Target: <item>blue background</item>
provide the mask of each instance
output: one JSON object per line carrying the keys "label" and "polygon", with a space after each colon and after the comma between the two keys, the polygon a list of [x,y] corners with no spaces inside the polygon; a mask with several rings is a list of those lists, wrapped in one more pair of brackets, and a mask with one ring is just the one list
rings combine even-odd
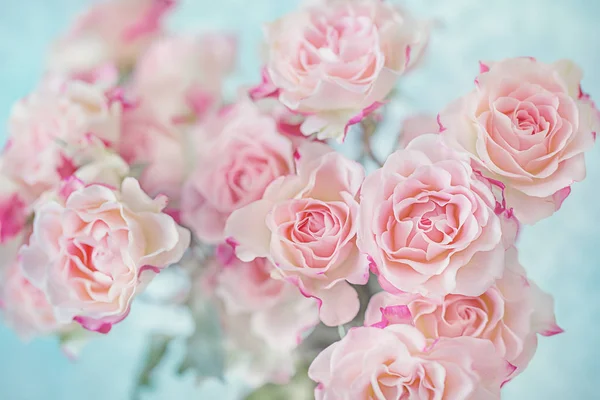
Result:
{"label": "blue background", "polygon": [[[550,62],[560,58],[571,58],[585,70],[584,89],[600,102],[600,2],[592,0],[408,0],[404,3],[419,16],[435,19],[437,22],[426,61],[420,69],[407,77],[401,87],[405,102],[388,124],[389,134],[398,129],[396,122],[403,114],[418,111],[435,113],[453,98],[471,89],[479,60],[528,55]],[[572,194],[555,216],[523,231],[519,244],[520,258],[532,278],[555,297],[558,322],[567,332],[555,337],[542,339],[536,356],[527,370],[505,387],[503,399],[599,399],[596,380],[600,371],[600,267],[598,248],[600,244],[600,203],[598,198],[600,182],[600,149],[598,145],[587,156],[588,175],[585,181],[574,186]],[[8,329],[0,325],[0,400],[128,400],[144,347],[147,328],[161,318],[149,307],[136,304],[129,319],[115,328],[111,335],[95,340],[86,347],[78,363],[73,363],[64,358],[54,339],[39,339],[25,345]],[[6,121],[12,103],[33,88],[43,68],[45,52],[49,43],[88,2],[83,0],[0,0],[0,120]],[[242,49],[238,73],[231,84],[230,91],[238,84],[256,82],[259,78],[258,52],[261,35],[260,25],[294,8],[295,0],[185,0],[169,22],[174,29],[190,31],[214,28],[225,28],[240,33]],[[193,376],[175,378],[170,372],[171,362],[162,367],[155,392],[142,397],[147,400],[178,399],[235,399],[235,388],[210,381],[195,389]],[[389,142],[380,134],[380,148],[383,153]]]}

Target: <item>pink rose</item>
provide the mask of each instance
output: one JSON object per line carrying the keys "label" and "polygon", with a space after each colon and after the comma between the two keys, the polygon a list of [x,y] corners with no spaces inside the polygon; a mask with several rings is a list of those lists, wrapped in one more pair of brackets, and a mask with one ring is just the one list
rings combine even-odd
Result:
{"label": "pink rose", "polygon": [[513,377],[522,372],[534,355],[537,345],[537,334],[548,336],[563,332],[555,320],[553,299],[527,278],[524,270],[519,263],[516,248],[507,250],[507,267],[502,278],[483,294],[477,297],[450,294],[441,299],[428,298],[415,294],[406,293],[395,295],[384,292],[378,293],[371,298],[365,314],[365,325],[374,325],[380,327],[400,323],[414,325],[428,339],[448,338],[466,336],[488,340],[494,344],[497,354],[516,367]]}
{"label": "pink rose", "polygon": [[233,256],[225,265],[219,265],[219,271],[216,276],[215,295],[223,304],[223,318],[225,334],[235,350],[251,356],[252,362],[251,380],[259,385],[267,382],[286,383],[293,376],[294,366],[297,357],[295,350],[305,337],[319,322],[317,302],[312,299],[304,298],[292,284],[270,277],[274,267],[266,258],[257,258],[249,263],[243,262]]}
{"label": "pink rose", "polygon": [[9,135],[0,168],[2,173],[24,188],[28,195],[35,197],[45,191],[56,187],[62,179],[72,175],[79,166],[72,154],[88,142],[90,135],[95,137],[108,145],[116,143],[120,135],[120,122],[121,104],[110,99],[101,88],[78,81],[70,81],[58,90],[47,87],[43,87],[16,103],[12,111],[9,122]]}
{"label": "pink rose", "polygon": [[218,243],[226,238],[223,231],[227,219],[232,212],[261,198],[267,186],[277,178],[294,172],[292,141],[278,133],[274,118],[264,115],[250,102],[240,102],[205,121],[196,134],[199,150],[194,171],[186,182],[182,196],[182,221],[189,226],[200,239],[208,243]]}
{"label": "pink rose", "polygon": [[222,86],[226,77],[233,69],[235,65],[237,46],[235,37],[220,33],[209,33],[201,36],[171,36],[155,41],[139,60],[133,75],[133,91],[143,98],[144,102],[152,104],[157,113],[166,118],[185,119],[203,113],[220,102]]}
{"label": "pink rose", "polygon": [[152,106],[143,100],[139,106],[128,109],[123,112],[122,125],[122,136],[117,148],[122,158],[135,168],[141,169],[139,180],[143,190],[153,196],[164,194],[168,196],[173,205],[177,205],[180,199],[182,187],[187,167],[187,155],[185,150],[184,133],[169,120],[161,117]]}
{"label": "pink rose", "polygon": [[126,177],[119,192],[104,185],[78,185],[76,180],[67,181],[59,193],[59,199],[43,201],[36,207],[33,232],[29,244],[21,248],[22,266],[25,277],[46,295],[59,322],[64,323],[74,320],[87,329],[105,333],[109,331],[111,326],[127,316],[132,300],[161,269],[179,260],[190,243],[190,233],[176,224],[171,217],[161,212],[167,204],[164,196],[151,199],[141,190],[137,181]]}
{"label": "pink rose", "polygon": [[372,258],[372,267],[384,289],[392,292],[403,291],[430,296],[441,296],[451,293],[477,296],[486,291],[503,272],[505,247],[503,240],[501,219],[495,212],[496,204],[494,196],[487,182],[474,173],[467,157],[446,147],[439,135],[421,135],[410,142],[406,149],[397,151],[388,158],[383,167],[367,177],[361,190],[361,224],[358,236],[358,247]]}
{"label": "pink rose", "polygon": [[403,73],[418,60],[427,41],[428,31],[424,24],[419,23],[398,7],[380,0],[335,0],[321,2],[294,12],[270,24],[267,29],[268,59],[264,84],[251,92],[257,97],[278,93],[281,102],[297,113],[310,114],[301,128],[305,135],[317,134],[318,139],[337,138],[342,140],[349,125],[357,123],[367,114],[383,102]]}
{"label": "pink rose", "polygon": [[49,69],[54,72],[73,74],[86,74],[99,67],[112,63],[122,69],[126,69],[132,67],[138,57],[162,31],[161,24],[165,15],[175,4],[176,0],[104,0],[94,5],[78,18],[69,31],[53,45],[49,60]]}
{"label": "pink rose", "polygon": [[500,386],[513,368],[505,361],[496,355],[493,345],[488,341],[468,337],[444,338],[434,342],[426,339],[416,328],[406,325],[395,325],[382,329],[371,327],[352,328],[342,340],[333,344],[321,352],[312,363],[308,372],[310,378],[318,383],[315,393],[315,400],[341,400],[346,399],[361,400],[412,399],[467,400],[500,399]]}
{"label": "pink rose", "polygon": [[321,320],[328,325],[338,325],[351,321],[356,315],[359,308],[357,293],[348,283],[365,284],[369,277],[367,260],[360,255],[356,243],[358,209],[357,194],[364,177],[364,171],[361,165],[346,158],[320,143],[307,143],[298,150],[297,174],[279,178],[269,185],[262,199],[233,212],[227,222],[225,232],[237,243],[236,252],[238,257],[246,262],[258,257],[267,257],[275,264],[281,277],[297,285],[304,295],[317,298],[321,304],[320,313]]}
{"label": "pink rose", "polygon": [[481,63],[481,73],[476,80],[476,90],[450,104],[439,116],[441,129],[448,142],[471,156],[475,167],[491,178],[501,181],[506,187],[505,194],[508,207],[513,208],[518,219],[525,223],[531,224],[551,215],[558,209],[570,192],[570,185],[585,178],[584,152],[593,145],[599,122],[599,116],[588,96],[580,91],[581,71],[575,64],[565,60],[546,65],[531,58],[516,58],[493,63]]}
{"label": "pink rose", "polygon": [[435,116],[420,114],[415,114],[404,119],[398,142],[399,148],[406,148],[413,139],[424,134],[437,133],[439,130],[438,122]]}
{"label": "pink rose", "polygon": [[23,275],[18,262],[14,262],[3,275],[3,281],[0,288],[0,295],[2,314],[4,322],[13,329],[23,340],[28,340],[36,336],[47,335],[59,332],[70,326],[67,324],[62,324],[58,322],[54,316],[54,312],[52,307],[48,302],[43,292],[32,285]]}

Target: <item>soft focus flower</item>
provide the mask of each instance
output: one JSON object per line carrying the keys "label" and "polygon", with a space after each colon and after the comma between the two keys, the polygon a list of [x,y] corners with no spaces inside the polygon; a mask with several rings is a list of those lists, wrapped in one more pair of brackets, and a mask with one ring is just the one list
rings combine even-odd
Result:
{"label": "soft focus flower", "polygon": [[136,66],[133,77],[132,90],[147,103],[151,103],[156,112],[168,119],[183,120],[204,113],[210,108],[219,104],[221,100],[221,92],[224,79],[234,68],[236,57],[237,45],[235,37],[220,33],[209,33],[198,36],[184,35],[166,37],[156,41],[142,56]]}
{"label": "soft focus flower", "polygon": [[193,229],[194,233],[203,241],[210,243],[218,243],[226,238],[223,231],[227,219],[232,212],[261,198],[267,186],[277,178],[292,173],[294,169],[294,154],[291,141],[277,131],[276,121],[271,117],[263,114],[251,103],[243,101],[224,110],[203,123],[194,135],[198,142],[198,152],[194,171],[186,182],[182,196],[182,221]]}
{"label": "soft focus flower", "polygon": [[283,280],[275,279],[271,276],[274,266],[265,258],[257,258],[249,262],[243,262],[235,257],[218,273],[215,295],[223,301],[225,312],[231,316],[246,314],[252,314],[249,329],[267,341],[271,347],[291,350],[301,342],[302,335],[311,330],[319,321],[317,304],[315,300],[302,296],[293,285]]}
{"label": "soft focus flower", "polygon": [[437,133],[439,129],[438,123],[436,118],[437,117],[423,114],[415,114],[404,119],[398,141],[399,148],[406,148],[413,139],[424,134]]}
{"label": "soft focus flower", "polygon": [[121,156],[111,149],[107,148],[105,144],[93,136],[89,136],[86,140],[82,141],[77,148],[74,149],[72,159],[75,165],[81,166],[72,174],[86,184],[102,184],[114,187],[119,187],[124,179],[130,172],[129,166]]}
{"label": "soft focus flower", "polygon": [[348,126],[359,122],[363,117],[381,104],[394,87],[399,76],[417,61],[426,43],[428,34],[425,25],[417,22],[399,7],[380,0],[335,0],[321,2],[294,12],[270,24],[267,29],[268,60],[263,85],[252,92],[255,97],[278,94],[281,102],[296,112],[309,115],[302,127],[303,134],[310,135],[316,133],[319,139],[334,138],[343,139]]}
{"label": "soft focus flower", "polygon": [[307,141],[313,141],[313,139],[302,134],[301,130],[301,126],[305,119],[305,116],[295,113],[280,102],[276,98],[270,97],[266,97],[259,100],[254,101],[254,104],[264,113],[269,115],[275,119],[278,131],[291,140],[295,148],[297,148]]}
{"label": "soft focus flower", "polygon": [[163,194],[168,196],[172,206],[179,202],[183,183],[187,168],[187,153],[185,149],[184,132],[167,119],[161,117],[160,113],[144,100],[138,106],[124,110],[121,127],[122,131],[121,139],[118,145],[118,150],[123,159],[136,168],[142,169],[139,178],[142,189],[152,196]]}
{"label": "soft focus flower", "polygon": [[36,336],[46,335],[60,332],[68,327],[69,323],[62,324],[58,322],[54,316],[54,312],[52,307],[48,302],[43,292],[31,284],[23,275],[18,261],[14,261],[7,269],[3,275],[3,279],[0,288],[1,309],[4,322],[13,329],[23,340],[28,340]]}
{"label": "soft focus flower", "polygon": [[237,257],[247,262],[257,257],[267,257],[276,265],[277,271],[285,279],[297,285],[304,295],[317,298],[321,304],[320,315],[322,321],[328,325],[336,325],[348,322],[357,314],[359,307],[357,292],[347,283],[364,284],[368,281],[368,263],[356,248],[356,238],[358,211],[357,194],[364,177],[364,171],[361,165],[342,156],[321,143],[307,143],[298,150],[297,174],[279,178],[268,187],[262,199],[233,212],[227,223],[226,234],[235,240]]}
{"label": "soft focus flower", "polygon": [[589,98],[580,90],[581,70],[571,62],[564,60],[551,64],[545,64],[530,58],[515,58],[493,63],[481,63],[481,74],[476,78],[476,89],[449,105],[439,116],[441,128],[446,139],[455,147],[466,152],[472,157],[475,167],[491,178],[501,181],[506,187],[505,195],[508,207],[513,208],[518,219],[525,223],[534,223],[554,213],[569,194],[571,184],[585,177],[584,152],[592,146],[599,126],[598,114]]}
{"label": "soft focus flower", "polygon": [[25,228],[26,223],[30,210],[28,206],[29,200],[20,188],[13,182],[4,176],[0,175],[0,244],[4,244],[14,239],[20,235]]}
{"label": "soft focus flower", "polygon": [[109,64],[114,64],[120,69],[126,69],[131,67],[139,56],[162,31],[161,24],[165,15],[175,4],[175,0],[103,0],[94,5],[82,15],[78,19],[68,32],[55,43],[51,50],[48,67],[50,71],[65,74],[82,75]]}
{"label": "soft focus flower", "polygon": [[383,329],[368,327],[352,328],[342,340],[333,344],[320,353],[310,366],[309,376],[319,384],[315,390],[315,400],[340,400],[344,399],[363,400],[410,399],[469,400],[500,399],[500,386],[514,368],[495,354],[494,346],[488,341],[468,337],[444,338],[434,342],[428,340],[414,327],[407,325],[393,325]]}
{"label": "soft focus flower", "polygon": [[361,224],[358,235],[358,247],[371,257],[372,267],[384,289],[392,292],[403,291],[421,294],[425,296],[442,296],[449,293],[477,296],[486,291],[503,272],[505,247],[502,238],[501,219],[495,212],[495,198],[488,184],[471,170],[468,157],[445,146],[439,135],[421,135],[410,142],[406,149],[397,151],[388,158],[383,167],[367,177],[361,190]]}
{"label": "soft focus flower", "polygon": [[27,195],[35,197],[47,190],[54,188],[65,178],[73,174],[79,166],[73,158],[73,152],[85,145],[91,136],[109,145],[116,143],[120,135],[120,124],[121,104],[110,100],[101,88],[79,81],[69,81],[60,89],[43,87],[16,103],[10,116],[8,141],[4,151],[0,168],[3,174],[22,187]]}
{"label": "soft focus flower", "polygon": [[33,233],[29,243],[20,250],[23,273],[28,280],[45,294],[53,308],[58,321],[62,323],[74,320],[86,328],[104,333],[108,332],[112,325],[126,317],[133,299],[159,270],[179,260],[190,243],[190,235],[188,231],[178,226],[170,216],[162,213],[167,201],[164,196],[151,199],[141,190],[137,181],[132,178],[125,178],[120,191],[99,184],[85,186],[72,179],[61,188],[58,199],[41,202],[36,206]]}
{"label": "soft focus flower", "polygon": [[268,382],[285,383],[293,376],[297,356],[294,352],[303,339],[319,321],[317,304],[315,300],[303,297],[294,286],[286,281],[274,279],[271,275],[274,266],[266,258],[259,258],[247,263],[241,261],[234,256],[229,260],[223,260],[226,264],[219,264],[214,287],[216,298],[223,303],[223,320],[226,339],[231,351],[242,353],[251,359],[249,380],[258,385]]}
{"label": "soft focus flower", "polygon": [[440,299],[428,298],[419,295],[406,293],[395,295],[384,292],[378,293],[372,297],[365,313],[365,325],[382,327],[392,324],[412,324],[429,339],[460,337],[465,336],[486,339],[493,343],[499,356],[517,367],[513,376],[523,371],[533,356],[537,346],[537,334],[548,336],[563,332],[556,323],[554,313],[554,303],[552,297],[540,290],[538,286],[527,278],[525,271],[519,263],[516,249],[512,248],[507,251],[507,267],[502,278],[483,294],[477,297],[471,297],[452,294]]}

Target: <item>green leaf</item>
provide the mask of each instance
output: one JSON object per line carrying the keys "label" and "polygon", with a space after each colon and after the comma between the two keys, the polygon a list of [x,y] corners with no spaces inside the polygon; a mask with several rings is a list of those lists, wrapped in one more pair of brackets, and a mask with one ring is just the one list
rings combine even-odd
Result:
{"label": "green leaf", "polygon": [[196,304],[193,309],[196,325],[196,329],[193,335],[186,340],[186,354],[178,369],[178,373],[181,374],[191,370],[196,374],[199,379],[214,377],[224,380],[225,358],[225,351],[223,343],[223,334],[219,323],[220,319],[217,311],[213,304],[207,301],[204,301],[199,304]]}
{"label": "green leaf", "polygon": [[142,388],[148,388],[152,386],[152,376],[153,372],[160,364],[166,355],[168,346],[172,339],[171,337],[160,335],[156,335],[151,338],[149,347],[143,367],[138,379],[137,387],[138,391]]}

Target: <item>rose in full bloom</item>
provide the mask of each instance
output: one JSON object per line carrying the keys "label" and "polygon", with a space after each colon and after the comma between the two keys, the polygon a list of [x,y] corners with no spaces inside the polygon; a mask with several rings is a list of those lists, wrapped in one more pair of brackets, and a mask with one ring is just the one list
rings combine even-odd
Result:
{"label": "rose in full bloom", "polygon": [[109,331],[111,326],[127,316],[132,300],[161,269],[179,260],[190,243],[190,235],[188,231],[177,225],[171,217],[161,212],[165,208],[167,200],[163,195],[153,200],[141,190],[138,182],[132,178],[125,178],[120,191],[101,184],[83,186],[74,178],[65,183],[55,200],[47,199],[36,206],[31,241],[21,249],[20,254],[24,276],[47,297],[59,322],[64,323],[75,320],[87,329],[105,333]]}
{"label": "rose in full bloom", "polygon": [[360,228],[358,235],[358,247],[371,258],[372,267],[384,289],[393,292],[402,291],[421,294],[425,296],[441,296],[451,293],[477,296],[486,291],[503,272],[505,247],[500,216],[495,213],[496,203],[492,190],[484,179],[479,177],[471,168],[468,157],[445,146],[439,134],[421,135],[410,142],[406,149],[396,151],[388,158],[383,167],[367,177],[361,190]]}
{"label": "rose in full bloom", "polygon": [[500,399],[500,389],[503,382],[514,368],[495,353],[494,346],[488,341],[470,337],[444,338],[434,342],[428,340],[414,327],[407,325],[393,325],[383,329],[372,327],[352,328],[342,340],[331,345],[319,354],[309,368],[309,377],[318,383],[315,393],[315,400],[340,400],[344,399],[363,400],[411,399],[468,400]]}
{"label": "rose in full bloom", "polygon": [[438,123],[436,117],[424,114],[415,114],[404,119],[398,142],[399,148],[406,148],[409,143],[415,138],[424,134],[437,133],[439,129]]}
{"label": "rose in full bloom", "polygon": [[87,74],[91,71],[114,63],[120,70],[130,68],[135,63],[137,58],[162,32],[162,21],[167,12],[175,6],[176,0],[103,0],[94,5],[78,18],[70,30],[53,45],[49,60],[48,70],[62,74],[76,75]]}
{"label": "rose in full bloom", "polygon": [[234,69],[237,47],[235,36],[219,33],[208,33],[200,36],[184,35],[164,37],[154,42],[142,56],[136,66],[133,77],[132,90],[147,103],[151,103],[156,112],[167,119],[184,120],[203,113],[220,103],[222,86],[225,78]]}
{"label": "rose in full bloom", "polygon": [[140,171],[139,181],[143,190],[153,197],[162,194],[168,195],[172,206],[176,206],[179,202],[181,194],[181,189],[187,169],[187,152],[185,151],[184,132],[170,120],[158,113],[152,105],[143,99],[138,106],[124,110],[122,120],[122,134],[118,146],[118,151],[125,161]]}
{"label": "rose in full bloom", "polygon": [[358,208],[357,195],[365,174],[361,165],[348,159],[321,143],[307,143],[298,150],[297,174],[280,177],[268,186],[263,198],[233,212],[227,222],[225,232],[236,245],[237,256],[244,261],[249,261],[257,257],[267,257],[275,264],[281,277],[297,285],[304,295],[319,299],[321,320],[328,325],[338,325],[348,322],[357,315],[359,307],[357,293],[348,283],[365,284],[368,279],[368,261],[359,253],[356,243]]}
{"label": "rose in full bloom", "polygon": [[275,120],[270,116],[262,114],[251,102],[243,101],[224,110],[205,121],[194,135],[198,142],[198,152],[194,169],[184,186],[182,197],[182,221],[191,228],[200,239],[208,243],[217,243],[225,239],[224,231],[226,220],[232,212],[261,198],[267,186],[276,179],[294,171],[294,151],[290,140],[278,132]]}
{"label": "rose in full bloom", "polygon": [[213,285],[215,296],[222,304],[223,326],[230,350],[245,354],[253,360],[249,379],[259,386],[267,382],[286,383],[293,375],[297,358],[296,350],[303,339],[319,321],[317,301],[303,297],[291,283],[270,277],[274,267],[266,258],[257,258],[250,262],[242,262],[231,253],[231,257],[220,261],[217,266],[217,271]]}
{"label": "rose in full bloom", "polygon": [[7,269],[4,273],[0,291],[1,309],[4,322],[13,329],[23,340],[28,340],[36,336],[46,335],[56,333],[69,327],[69,323],[60,324],[55,317],[53,308],[48,302],[44,293],[29,282],[23,275],[18,261],[14,261]]}
{"label": "rose in full bloom", "polygon": [[493,343],[499,355],[517,368],[511,377],[523,371],[533,356],[537,346],[537,334],[548,336],[561,333],[562,329],[556,323],[554,313],[554,303],[552,297],[540,290],[538,286],[527,278],[525,271],[519,263],[516,249],[512,248],[507,251],[507,267],[502,278],[498,281],[483,294],[477,297],[450,294],[440,299],[423,297],[417,294],[404,293],[395,295],[384,292],[378,293],[371,298],[365,314],[365,325],[382,327],[393,324],[412,324],[428,339],[448,338],[466,336],[488,340]]}
{"label": "rose in full bloom", "polygon": [[61,180],[73,174],[79,166],[72,153],[86,145],[90,137],[94,137],[109,146],[116,143],[120,135],[121,103],[111,101],[102,88],[79,81],[70,81],[60,88],[43,87],[16,103],[12,110],[9,122],[9,134],[7,144],[4,150],[0,167],[1,172],[20,186],[27,195],[35,198],[45,191],[57,187]]}
{"label": "rose in full bloom", "polygon": [[569,193],[571,184],[585,178],[584,152],[592,147],[599,125],[599,115],[589,97],[582,92],[580,86],[582,72],[577,66],[565,60],[546,65],[531,58],[515,58],[492,63],[481,63],[481,74],[476,78],[476,89],[449,105],[439,116],[440,126],[446,139],[455,147],[466,152],[472,157],[475,167],[491,178],[501,181],[506,187],[505,194],[508,207],[513,208],[518,219],[525,223],[531,224],[551,215],[558,210]]}
{"label": "rose in full bloom", "polygon": [[312,5],[292,13],[270,24],[266,31],[268,57],[263,85],[251,92],[255,97],[277,94],[282,103],[296,112],[309,115],[301,128],[305,135],[317,134],[318,139],[334,138],[343,139],[348,126],[359,122],[363,117],[381,104],[394,87],[399,77],[418,60],[427,41],[428,31],[425,25],[416,21],[399,7],[380,0],[331,0]]}

